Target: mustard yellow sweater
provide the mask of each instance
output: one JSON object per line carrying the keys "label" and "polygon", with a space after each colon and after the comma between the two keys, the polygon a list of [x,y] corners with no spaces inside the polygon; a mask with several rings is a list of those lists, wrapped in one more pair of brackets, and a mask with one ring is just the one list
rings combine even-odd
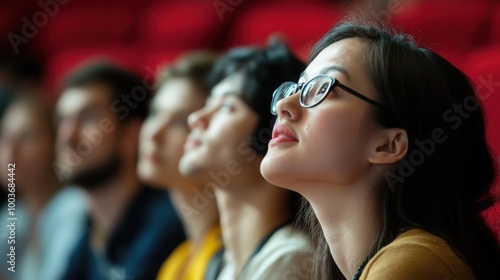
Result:
{"label": "mustard yellow sweater", "polygon": [[431,280],[438,279],[477,279],[469,266],[460,258],[456,254],[443,239],[420,229],[412,229],[402,234],[391,243],[380,250],[368,263],[363,271],[360,279],[365,280],[377,280],[400,279],[404,280],[419,279]]}

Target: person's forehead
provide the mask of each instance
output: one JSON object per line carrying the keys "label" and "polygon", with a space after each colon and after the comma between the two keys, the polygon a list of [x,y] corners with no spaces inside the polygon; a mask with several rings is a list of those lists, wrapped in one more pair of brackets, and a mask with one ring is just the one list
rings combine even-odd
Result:
{"label": "person's forehead", "polygon": [[308,66],[301,76],[302,80],[308,80],[319,74],[326,74],[329,72],[335,71],[339,72],[349,79],[353,72],[361,72],[364,68],[364,64],[362,60],[362,54],[364,47],[364,40],[357,38],[350,38],[341,40],[332,44],[320,52],[317,56]]}
{"label": "person's forehead", "polygon": [[244,78],[242,73],[237,72],[237,73],[232,74],[227,77],[217,84],[213,89],[210,95],[210,98],[216,97],[215,98],[231,95],[237,95],[237,96],[241,95],[242,88],[243,82],[243,78]]}
{"label": "person's forehead", "polygon": [[30,111],[27,107],[19,104],[14,104],[12,107],[8,108],[3,117],[0,126],[3,133],[6,130],[11,130],[17,128],[24,127],[35,123],[40,119],[35,116],[34,112]]}
{"label": "person's forehead", "polygon": [[166,83],[161,87],[159,89],[157,93],[153,99],[151,106],[161,108],[167,108],[173,110],[179,107],[184,107],[191,104],[197,104],[200,102],[204,102],[205,98],[201,90],[192,84],[187,80],[176,79],[178,80],[173,80]]}
{"label": "person's forehead", "polygon": [[62,93],[56,108],[58,115],[65,115],[80,112],[85,109],[89,109],[100,110],[110,108],[112,104],[112,94],[111,89],[103,85],[89,85],[89,86],[69,88]]}

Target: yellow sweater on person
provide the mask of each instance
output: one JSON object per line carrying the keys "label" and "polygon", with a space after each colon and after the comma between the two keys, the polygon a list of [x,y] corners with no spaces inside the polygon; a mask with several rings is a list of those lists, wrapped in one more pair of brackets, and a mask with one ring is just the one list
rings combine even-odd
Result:
{"label": "yellow sweater on person", "polygon": [[360,278],[362,280],[373,280],[402,279],[406,280],[419,279],[431,280],[456,279],[477,279],[471,269],[449,246],[444,240],[432,234],[420,229],[412,229],[402,234],[389,244],[380,250],[368,263],[364,269]]}
{"label": "yellow sweater on person", "polygon": [[162,265],[157,276],[157,280],[203,280],[209,263],[215,253],[222,247],[221,232],[220,226],[216,226],[209,231],[205,236],[203,241],[200,247],[197,251],[193,252],[193,243],[188,240],[179,245]]}

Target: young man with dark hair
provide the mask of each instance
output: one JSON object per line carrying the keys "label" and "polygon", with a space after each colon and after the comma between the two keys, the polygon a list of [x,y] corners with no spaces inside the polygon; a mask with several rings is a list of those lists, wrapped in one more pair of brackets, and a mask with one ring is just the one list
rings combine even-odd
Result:
{"label": "young man with dark hair", "polygon": [[57,160],[53,165],[60,180],[68,184],[81,186],[87,193],[90,205],[89,223],[83,238],[77,247],[71,259],[65,279],[154,279],[161,264],[175,247],[183,241],[184,235],[181,224],[172,207],[167,193],[160,190],[144,187],[139,180],[136,171],[139,131],[146,114],[150,91],[136,75],[111,64],[101,62],[92,64],[80,69],[67,79],[56,108],[58,126],[56,146]]}

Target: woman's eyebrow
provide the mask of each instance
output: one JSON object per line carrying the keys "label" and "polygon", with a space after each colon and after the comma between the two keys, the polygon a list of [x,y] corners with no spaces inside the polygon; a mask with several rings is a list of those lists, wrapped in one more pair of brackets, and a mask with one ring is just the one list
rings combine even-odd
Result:
{"label": "woman's eyebrow", "polygon": [[340,72],[345,75],[348,80],[350,80],[349,74],[348,73],[344,68],[340,66],[333,65],[331,66],[325,67],[320,70],[320,74],[326,74],[332,71],[336,71]]}
{"label": "woman's eyebrow", "polygon": [[224,92],[221,96],[221,97],[236,96],[241,95],[236,91],[228,91]]}
{"label": "woman's eyebrow", "polygon": [[230,96],[236,96],[241,95],[234,91],[225,91],[224,93],[216,95],[210,95],[206,100],[205,104],[210,104],[211,102],[215,102],[215,100],[218,100],[223,99]]}
{"label": "woman's eyebrow", "polygon": [[[349,74],[348,73],[344,68],[340,66],[332,65],[333,66],[329,66],[322,68],[319,72],[319,74],[327,74],[332,71],[337,71],[342,73],[346,76],[347,80],[350,80]],[[306,78],[307,81],[307,74],[305,71],[301,73],[299,79]]]}

